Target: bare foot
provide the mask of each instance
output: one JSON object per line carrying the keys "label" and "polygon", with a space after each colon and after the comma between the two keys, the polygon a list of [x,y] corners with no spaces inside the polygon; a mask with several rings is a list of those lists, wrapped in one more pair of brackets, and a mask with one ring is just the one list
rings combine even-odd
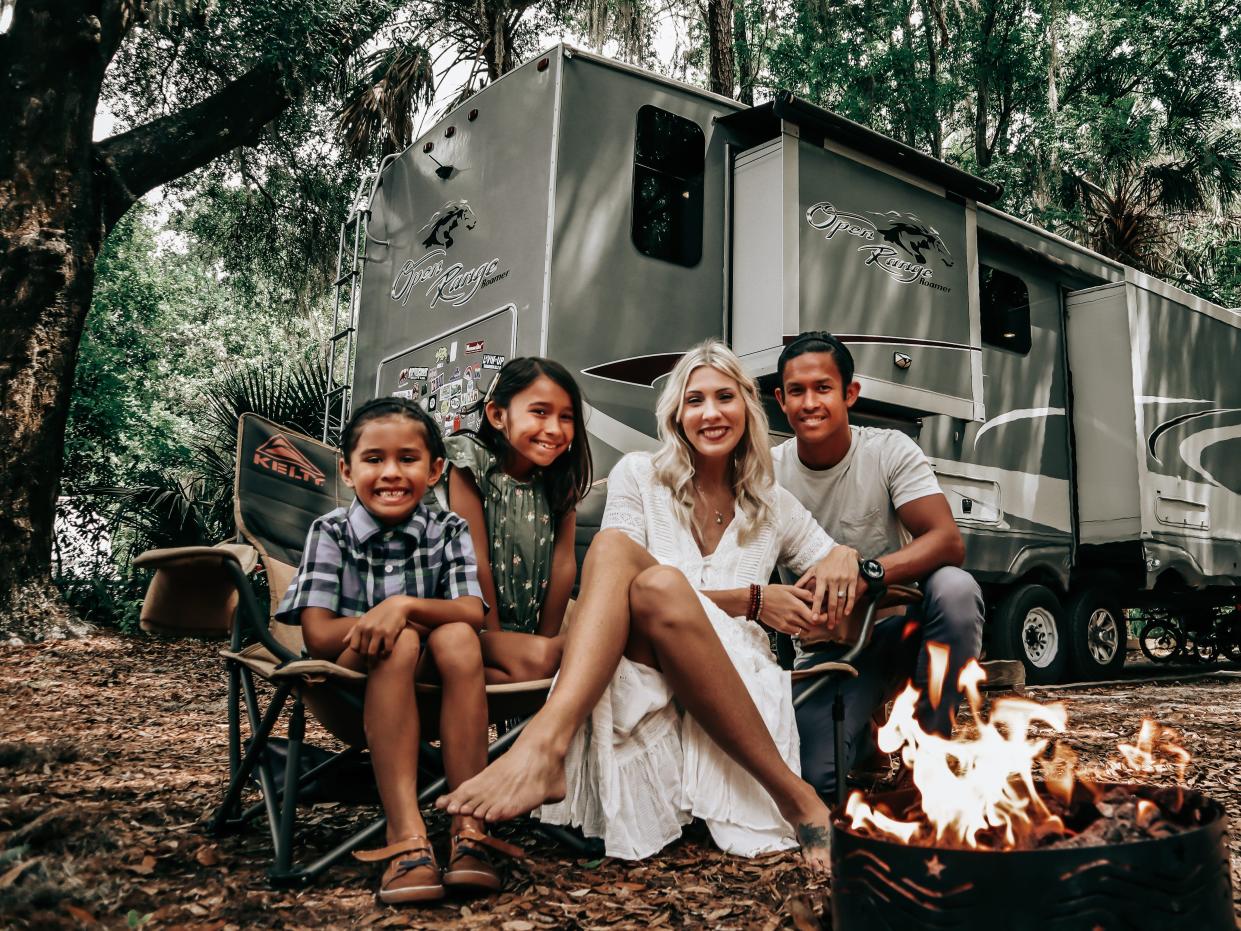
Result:
{"label": "bare foot", "polygon": [[830,840],[830,811],[813,790],[807,785],[808,791],[795,807],[782,813],[794,828],[796,837],[801,847],[801,854],[808,869],[814,874],[824,874],[829,870]]}
{"label": "bare foot", "polygon": [[491,822],[505,821],[528,813],[545,802],[558,801],[565,797],[564,754],[527,730],[515,742],[511,748],[482,772],[461,784],[458,788],[437,800],[436,805],[454,815],[469,815]]}

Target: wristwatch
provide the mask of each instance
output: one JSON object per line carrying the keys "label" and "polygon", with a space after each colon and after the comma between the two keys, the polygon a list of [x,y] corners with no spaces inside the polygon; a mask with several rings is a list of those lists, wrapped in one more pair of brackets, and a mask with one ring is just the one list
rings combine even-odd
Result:
{"label": "wristwatch", "polygon": [[877,559],[859,559],[859,569],[860,573],[870,586],[880,585],[884,582],[885,572],[883,565]]}

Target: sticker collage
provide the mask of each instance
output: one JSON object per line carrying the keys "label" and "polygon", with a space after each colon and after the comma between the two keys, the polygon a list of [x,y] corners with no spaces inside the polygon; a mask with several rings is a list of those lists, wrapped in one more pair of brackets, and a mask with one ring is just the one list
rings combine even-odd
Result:
{"label": "sticker collage", "polygon": [[454,341],[443,345],[423,347],[412,355],[427,358],[428,364],[406,366],[399,370],[392,396],[419,401],[447,435],[463,429],[477,431],[481,421],[481,411],[468,411],[486,392],[505,360],[505,356],[485,353],[485,340]]}

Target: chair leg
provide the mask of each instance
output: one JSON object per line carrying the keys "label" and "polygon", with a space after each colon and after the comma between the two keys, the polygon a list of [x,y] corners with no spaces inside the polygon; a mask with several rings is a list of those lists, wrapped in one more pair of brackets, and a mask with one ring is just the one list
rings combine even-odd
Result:
{"label": "chair leg", "polygon": [[[280,686],[273,697],[266,713],[259,722],[244,756],[237,770],[233,775],[224,797],[209,823],[209,831],[216,834],[222,833],[229,822],[229,815],[237,807],[245,782],[257,764],[260,768],[260,775],[264,777],[264,794],[268,795],[270,769],[263,765],[262,757],[266,742],[277,720],[289,693],[289,686]],[[274,809],[274,799],[268,812]]]}
{"label": "chair leg", "polygon": [[240,765],[241,759],[240,710],[240,674],[235,662],[228,662],[228,671],[227,702],[229,753],[229,767],[230,779],[235,775]]}
{"label": "chair leg", "polygon": [[274,866],[270,872],[273,877],[289,874],[292,863],[292,852],[298,794],[300,754],[305,730],[305,710],[300,695],[295,698],[288,728],[288,742],[283,796],[282,800]]}
{"label": "chair leg", "polygon": [[845,718],[843,697],[839,689],[834,699],[832,708],[834,749],[835,755],[836,777],[836,790],[838,810],[843,811],[846,800],[848,768],[845,758],[844,724]]}

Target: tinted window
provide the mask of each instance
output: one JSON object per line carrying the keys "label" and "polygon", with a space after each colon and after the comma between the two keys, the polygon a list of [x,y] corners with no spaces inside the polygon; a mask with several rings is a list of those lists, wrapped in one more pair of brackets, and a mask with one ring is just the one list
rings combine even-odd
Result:
{"label": "tinted window", "polygon": [[632,224],[631,233],[634,244],[644,255],[692,267],[701,260],[703,228],[703,177],[705,166],[705,135],[696,123],[648,104],[638,111],[636,131]]}
{"label": "tinted window", "polygon": [[1028,287],[1019,277],[981,263],[980,268],[981,331],[983,343],[1024,355],[1030,351],[1031,337]]}

